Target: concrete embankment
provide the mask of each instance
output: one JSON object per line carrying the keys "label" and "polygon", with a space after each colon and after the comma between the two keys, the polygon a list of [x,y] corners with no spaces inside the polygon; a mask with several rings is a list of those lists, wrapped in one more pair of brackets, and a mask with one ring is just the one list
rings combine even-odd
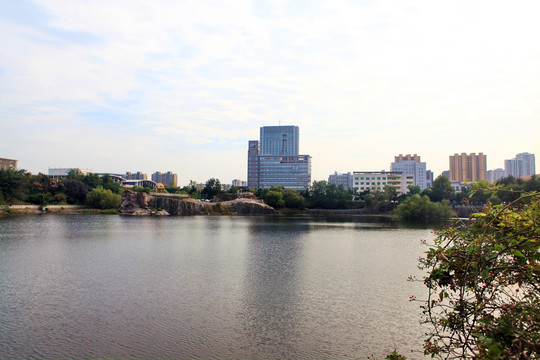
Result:
{"label": "concrete embankment", "polygon": [[0,209],[0,214],[39,214],[43,213],[64,214],[71,214],[76,213],[87,207],[79,205],[48,205],[44,206],[38,205],[28,205],[10,205]]}

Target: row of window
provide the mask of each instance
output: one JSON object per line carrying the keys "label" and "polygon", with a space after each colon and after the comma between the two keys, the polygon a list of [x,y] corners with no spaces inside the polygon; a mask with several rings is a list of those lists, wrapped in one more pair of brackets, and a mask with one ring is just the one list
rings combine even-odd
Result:
{"label": "row of window", "polygon": [[[381,177],[371,177],[371,180],[381,180]],[[370,180],[370,177],[361,177],[360,180]],[[388,178],[386,177],[382,177],[382,180],[386,180]],[[359,180],[359,177],[355,177],[355,180]]]}

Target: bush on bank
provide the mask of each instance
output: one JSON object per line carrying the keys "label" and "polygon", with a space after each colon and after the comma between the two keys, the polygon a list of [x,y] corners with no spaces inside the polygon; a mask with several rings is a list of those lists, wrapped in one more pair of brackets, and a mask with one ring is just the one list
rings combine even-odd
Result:
{"label": "bush on bank", "polygon": [[427,195],[422,195],[416,194],[406,199],[400,204],[398,206],[395,213],[400,217],[406,220],[413,221],[443,220],[450,218],[453,214],[452,209],[447,200],[443,200],[440,202],[432,202]]}
{"label": "bush on bank", "polygon": [[97,187],[86,194],[86,203],[89,207],[99,209],[116,209],[120,208],[121,196],[113,193],[111,190],[106,190],[101,187]]}

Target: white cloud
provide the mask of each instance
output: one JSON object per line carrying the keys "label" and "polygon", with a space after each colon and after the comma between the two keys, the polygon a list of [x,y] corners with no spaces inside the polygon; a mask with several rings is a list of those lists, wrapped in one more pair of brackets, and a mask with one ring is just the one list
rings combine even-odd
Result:
{"label": "white cloud", "polygon": [[[540,47],[535,39],[540,27],[536,19],[540,4],[534,1],[501,2],[366,1],[270,2],[266,6],[250,1],[207,2],[199,1],[113,1],[39,0],[33,25],[17,19],[0,19],[0,31],[6,51],[0,53],[0,131],[12,133],[9,140],[0,141],[0,153],[15,153],[22,166],[32,157],[30,171],[44,171],[52,159],[65,156],[85,167],[109,169],[129,163],[133,170],[158,166],[165,171],[165,159],[176,164],[175,156],[190,154],[189,159],[168,169],[186,172],[203,181],[203,174],[226,178],[245,178],[246,147],[239,148],[240,142],[258,138],[258,127],[282,122],[301,126],[301,152],[313,155],[314,179],[322,179],[335,170],[386,169],[396,153],[418,152],[436,173],[448,168],[448,155],[463,151],[488,153],[488,167],[503,167],[502,160],[523,151],[540,153],[539,145]],[[96,139],[110,150],[93,152],[93,157],[85,156],[84,149],[95,145]],[[65,154],[51,143],[77,149]],[[142,151],[135,162],[125,150]],[[27,149],[42,148],[38,155]],[[150,148],[153,156],[143,154]]]}

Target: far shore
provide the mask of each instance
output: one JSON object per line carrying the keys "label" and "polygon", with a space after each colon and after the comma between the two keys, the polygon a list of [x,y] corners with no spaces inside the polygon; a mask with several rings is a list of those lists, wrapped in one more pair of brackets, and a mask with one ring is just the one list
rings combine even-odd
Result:
{"label": "far shore", "polygon": [[118,210],[114,209],[94,209],[79,205],[48,205],[44,206],[40,205],[35,205],[26,204],[22,205],[0,206],[0,215],[8,215],[15,214],[13,215],[36,214],[118,214]]}

